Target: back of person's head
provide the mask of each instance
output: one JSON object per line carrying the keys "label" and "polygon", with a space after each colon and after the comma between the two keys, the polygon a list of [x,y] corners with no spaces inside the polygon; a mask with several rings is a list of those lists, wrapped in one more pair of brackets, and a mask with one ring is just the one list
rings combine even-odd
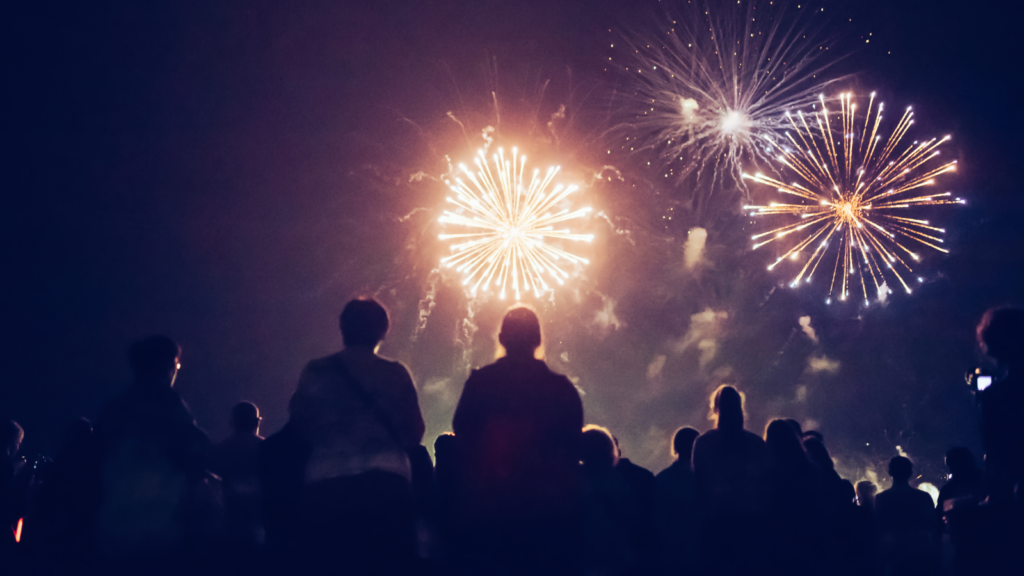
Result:
{"label": "back of person's head", "polygon": [[181,350],[178,344],[169,337],[161,335],[155,335],[138,340],[129,347],[128,358],[134,377],[135,383],[139,385],[172,386],[176,377]]}
{"label": "back of person's head", "polygon": [[5,421],[0,421],[0,449],[5,450],[5,455],[9,458],[13,457],[18,451],[25,435],[22,427],[15,420],[7,420]]}
{"label": "back of person's head", "polygon": [[618,461],[618,450],[614,438],[608,429],[592,424],[584,427],[582,434],[580,448],[581,459],[585,467],[593,469],[612,469]]}
{"label": "back of person's head", "polygon": [[859,504],[862,506],[871,506],[874,501],[874,497],[877,492],[877,487],[873,482],[866,480],[857,482],[855,486],[855,490]]}
{"label": "back of person's head", "polygon": [[519,304],[507,311],[502,321],[498,337],[499,342],[509,356],[533,356],[541,344],[542,340],[540,322],[536,313],[530,308]]}
{"label": "back of person's head", "polygon": [[744,414],[743,410],[744,400],[742,393],[731,386],[722,384],[711,394],[711,419],[715,420],[717,429],[742,430],[744,423]]}
{"label": "back of person's head", "polygon": [[818,438],[805,435],[803,445],[805,452],[812,463],[813,463],[823,470],[834,470],[834,464],[823,442]]}
{"label": "back of person's head", "polygon": [[976,329],[977,340],[983,352],[1004,365],[1015,365],[1024,360],[1024,309],[1012,307],[1001,307],[990,309],[986,311]]}
{"label": "back of person's head", "polygon": [[434,451],[435,459],[439,461],[449,459],[453,455],[456,448],[456,438],[454,434],[450,432],[440,434],[435,440],[434,445]]}
{"label": "back of person's head", "polygon": [[389,318],[386,309],[372,298],[358,298],[347,303],[340,316],[339,322],[345,348],[360,347],[375,348],[384,338],[389,328]]}
{"label": "back of person's head", "polygon": [[258,407],[253,403],[246,401],[242,401],[232,407],[230,425],[234,431],[244,433],[257,433],[261,420]]}
{"label": "back of person's head", "polygon": [[765,431],[764,439],[770,453],[775,460],[786,465],[797,465],[807,461],[807,457],[802,443],[789,420],[775,419],[768,424]]}
{"label": "back of person's head", "polygon": [[955,477],[970,475],[977,471],[977,465],[973,454],[969,448],[965,447],[954,447],[947,452],[945,458],[946,466],[952,476]]}
{"label": "back of person's head", "polygon": [[913,470],[912,462],[908,458],[901,456],[896,456],[889,461],[888,468],[889,475],[896,481],[902,482],[909,481]]}
{"label": "back of person's head", "polygon": [[681,427],[675,431],[673,436],[671,454],[676,459],[685,462],[689,462],[691,458],[693,446],[700,432],[693,428],[689,427]]}
{"label": "back of person's head", "polygon": [[793,428],[798,438],[802,439],[804,434],[801,423],[794,419],[785,419]]}

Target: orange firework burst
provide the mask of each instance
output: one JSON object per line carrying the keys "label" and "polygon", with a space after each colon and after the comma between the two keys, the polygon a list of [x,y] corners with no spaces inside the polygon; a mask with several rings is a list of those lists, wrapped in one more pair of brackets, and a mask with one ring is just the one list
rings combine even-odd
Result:
{"label": "orange firework burst", "polygon": [[531,291],[537,296],[552,289],[545,276],[561,285],[570,274],[561,267],[565,264],[585,264],[589,261],[553,245],[550,240],[592,241],[593,235],[574,233],[567,229],[555,229],[553,225],[583,217],[591,208],[573,210],[559,205],[567,203],[567,197],[578,190],[578,186],[553,183],[560,167],[551,167],[543,174],[535,168],[528,179],[524,179],[526,158],[514,148],[509,160],[500,147],[489,163],[482,149],[475,158],[476,173],[461,164],[459,170],[469,182],[458,177],[446,182],[455,195],[446,199],[458,207],[456,212],[446,211],[438,220],[447,228],[454,227],[463,231],[439,235],[441,240],[456,239],[461,241],[450,246],[452,254],[442,259],[442,264],[463,274],[463,285],[470,286],[472,296],[482,289],[497,288],[503,300],[510,289],[518,301],[523,291]]}
{"label": "orange firework burst", "polygon": [[[755,216],[785,216],[799,220],[753,236],[755,248],[792,236],[800,239],[768,267],[770,271],[787,258],[797,260],[805,250],[812,250],[790,285],[811,281],[834,243],[838,247],[832,268],[828,302],[838,287],[840,300],[846,300],[858,276],[864,299],[868,302],[868,277],[880,293],[887,289],[886,270],[900,282],[908,294],[912,290],[903,276],[913,271],[907,260],[918,261],[920,256],[913,248],[923,246],[946,253],[939,235],[945,230],[931,225],[927,220],[912,217],[914,207],[964,203],[949,192],[926,194],[920,189],[934,185],[936,176],[955,170],[956,162],[935,163],[939,146],[951,137],[914,142],[900,151],[901,141],[913,123],[913,111],[908,107],[887,141],[878,134],[884,104],[875,105],[873,92],[861,127],[852,94],[839,95],[839,112],[829,111],[822,96],[820,113],[787,115],[794,132],[785,134],[792,148],[784,148],[777,160],[803,180],[787,184],[759,173],[742,177],[776,187],[779,192],[800,199],[795,203],[771,203],[766,206],[744,206]],[[829,116],[835,117],[841,125],[833,126]]]}

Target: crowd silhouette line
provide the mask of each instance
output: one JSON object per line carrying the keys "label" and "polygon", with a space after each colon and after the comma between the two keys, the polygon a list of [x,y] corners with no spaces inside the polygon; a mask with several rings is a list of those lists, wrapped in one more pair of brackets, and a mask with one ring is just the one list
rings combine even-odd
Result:
{"label": "crowd silhouette line", "polygon": [[504,353],[493,363],[471,371],[455,410],[451,430],[435,439],[433,460],[422,442],[425,428],[413,379],[405,366],[376,354],[391,322],[385,308],[369,297],[349,301],[339,318],[344,349],[306,364],[290,402],[288,424],[264,440],[258,406],[242,400],[230,411],[231,436],[212,444],[174,387],[182,351],[171,338],[157,335],[138,340],[127,351],[133,378],[130,387],[106,404],[94,422],[82,418],[69,423],[54,457],[28,460],[20,453],[26,431],[14,420],[0,421],[0,574],[162,574],[529,575],[615,576],[620,575],[927,575],[1024,574],[1024,436],[1018,428],[1024,394],[1024,309],[989,309],[977,327],[978,346],[1001,367],[1000,378],[978,396],[984,450],[982,466],[967,447],[951,447],[945,459],[950,474],[935,503],[929,495],[911,485],[914,463],[898,455],[889,462],[890,487],[843,479],[835,469],[822,435],[793,420],[772,419],[761,436],[745,428],[745,398],[737,385],[720,385],[710,396],[711,429],[679,428],[671,438],[672,464],[656,475],[624,457],[612,430],[587,422],[576,386],[537,357],[543,341],[541,321],[533,309],[518,304],[505,314],[497,337]]}

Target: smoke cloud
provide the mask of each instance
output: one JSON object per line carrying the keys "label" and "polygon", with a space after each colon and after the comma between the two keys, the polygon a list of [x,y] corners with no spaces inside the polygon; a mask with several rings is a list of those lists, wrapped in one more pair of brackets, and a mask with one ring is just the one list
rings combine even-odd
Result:
{"label": "smoke cloud", "polygon": [[687,240],[684,246],[684,261],[687,269],[693,269],[697,264],[701,262],[705,245],[707,238],[707,232],[704,228],[696,227],[689,230]]}
{"label": "smoke cloud", "polygon": [[819,342],[816,333],[815,329],[811,325],[811,316],[803,316],[799,318],[799,324],[802,330],[809,338],[816,346]]}

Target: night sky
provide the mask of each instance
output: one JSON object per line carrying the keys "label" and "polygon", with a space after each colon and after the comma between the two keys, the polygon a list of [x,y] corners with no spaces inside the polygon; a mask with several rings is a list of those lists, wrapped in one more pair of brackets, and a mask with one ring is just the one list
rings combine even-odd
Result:
{"label": "night sky", "polygon": [[[926,281],[913,295],[894,294],[885,304],[826,306],[821,292],[783,288],[788,276],[765,271],[771,255],[749,251],[750,224],[737,197],[724,196],[711,210],[689,210],[687,187],[658,180],[641,157],[622,153],[615,131],[625,79],[606,64],[611,44],[628,31],[643,31],[660,13],[660,3],[604,0],[309,2],[42,2],[7,7],[4,17],[3,162],[0,417],[15,418],[27,429],[26,452],[52,451],[62,426],[76,416],[90,417],[129,381],[124,350],[136,337],[166,332],[185,349],[177,387],[212,439],[226,436],[229,408],[240,399],[254,400],[263,411],[265,436],[284,425],[288,400],[304,363],[341,347],[336,316],[350,297],[372,294],[390,308],[393,326],[381,352],[410,366],[428,425],[427,443],[447,428],[468,369],[493,359],[496,326],[508,302],[468,302],[454,278],[433,271],[445,247],[436,239],[445,190],[438,177],[484,144],[482,130],[491,125],[496,145],[519,145],[582,181],[597,215],[583,226],[596,235],[589,267],[552,298],[535,303],[544,320],[547,360],[581,387],[588,421],[608,426],[619,437],[625,456],[657,470],[668,464],[668,436],[680,424],[707,429],[707,395],[721,380],[735,380],[748,397],[748,428],[760,433],[771,417],[795,417],[821,431],[842,472],[856,481],[902,448],[928,480],[938,483],[944,450],[960,443],[979,449],[974,402],[962,376],[979,362],[972,329],[986,307],[1021,302],[1024,238],[1019,225],[1024,203],[1014,171],[1023,151],[1018,76],[1022,54],[1012,7],[906,0],[824,3],[837,49],[849,54],[835,70],[852,75],[842,89],[878,92],[891,107],[915,106],[920,137],[954,135],[946,151],[960,163],[945,185],[969,204],[940,211],[950,255],[929,253],[921,269]],[[687,231],[698,226],[709,232],[698,264],[685,266]],[[813,336],[798,322],[809,315]]]}

